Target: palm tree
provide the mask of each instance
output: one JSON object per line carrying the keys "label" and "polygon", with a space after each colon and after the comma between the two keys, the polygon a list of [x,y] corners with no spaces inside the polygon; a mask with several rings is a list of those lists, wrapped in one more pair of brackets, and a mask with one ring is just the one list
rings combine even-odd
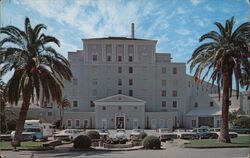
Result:
{"label": "palm tree", "polygon": [[60,110],[60,129],[63,129],[63,120],[64,112],[65,108],[72,106],[71,105],[68,99],[64,96],[59,103],[58,106]]}
{"label": "palm tree", "polygon": [[68,61],[53,48],[52,44],[60,45],[59,40],[52,36],[48,36],[41,32],[46,26],[42,24],[39,24],[32,28],[29,18],[25,18],[25,30],[23,31],[14,26],[8,26],[0,28],[0,36],[2,33],[4,38],[0,41],[0,62],[3,66],[1,70],[1,74],[4,74],[9,71],[14,70],[14,74],[7,83],[4,95],[7,102],[17,105],[18,101],[23,100],[19,114],[19,118],[16,127],[16,131],[14,139],[15,144],[20,144],[20,138],[29,107],[30,102],[34,102],[34,99],[38,101],[42,94],[45,101],[49,102],[51,100],[58,103],[61,100],[63,84],[63,80],[71,80],[72,76]]}
{"label": "palm tree", "polygon": [[[201,42],[207,39],[210,41],[202,44],[197,48],[194,51],[191,58],[188,62],[189,64],[191,61],[190,68],[191,73],[194,67],[195,69],[194,79],[197,81],[202,81],[208,76],[211,69],[212,71],[209,81],[212,80],[212,86],[216,82],[218,86],[218,93],[220,99],[221,86],[223,89],[222,112],[222,118],[221,131],[219,139],[220,142],[225,142],[229,143],[230,141],[228,130],[228,121],[229,101],[229,97],[231,97],[232,91],[232,79],[235,78],[236,94],[238,99],[239,91],[239,86],[242,79],[242,72],[246,73],[248,77],[250,73],[249,71],[250,69],[249,56],[250,52],[248,48],[250,44],[250,22],[243,23],[237,28],[233,31],[234,20],[233,16],[230,20],[226,20],[225,26],[218,22],[213,23],[218,27],[219,31],[220,32],[212,31],[201,36],[199,40]],[[204,69],[206,73],[202,73]]]}
{"label": "palm tree", "polygon": [[6,104],[5,106],[5,101],[3,95],[4,97],[4,95],[3,91],[4,93],[5,84],[2,80],[1,78],[3,77],[0,75],[0,119],[1,119],[0,123],[1,129],[0,127],[1,131],[0,132],[3,132],[8,131],[8,128],[6,120],[6,112],[5,108]]}

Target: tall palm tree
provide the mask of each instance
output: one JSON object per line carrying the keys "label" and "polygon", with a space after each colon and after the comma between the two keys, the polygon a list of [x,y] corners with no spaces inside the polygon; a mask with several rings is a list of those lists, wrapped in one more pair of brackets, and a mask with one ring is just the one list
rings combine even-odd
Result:
{"label": "tall palm tree", "polygon": [[9,71],[14,70],[14,74],[7,83],[4,94],[5,100],[11,104],[17,104],[19,100],[23,100],[19,114],[19,118],[16,127],[16,132],[13,140],[19,144],[21,134],[27,114],[29,108],[30,102],[34,102],[35,98],[37,101],[43,94],[44,101],[50,102],[51,98],[54,102],[60,102],[62,94],[63,80],[71,80],[72,76],[68,61],[54,49],[52,44],[60,45],[59,40],[52,36],[48,36],[41,32],[46,26],[42,24],[39,24],[32,28],[29,18],[25,18],[25,30],[23,31],[14,26],[8,26],[0,28],[0,35],[3,34],[3,38],[0,42],[0,62],[3,66],[1,70],[1,74],[4,74]]}
{"label": "tall palm tree", "polygon": [[[218,27],[219,31],[220,32],[212,31],[201,36],[199,40],[201,42],[208,39],[208,42],[202,44],[197,48],[194,51],[191,58],[188,62],[189,64],[191,61],[190,68],[191,73],[194,67],[195,69],[194,79],[197,81],[201,80],[202,82],[209,74],[212,81],[212,84],[217,83],[218,87],[218,93],[220,99],[221,86],[223,89],[222,112],[222,118],[221,131],[219,141],[224,142],[230,142],[228,130],[228,121],[229,101],[229,97],[231,97],[232,91],[232,81],[235,77],[236,94],[238,98],[239,92],[239,87],[243,72],[249,76],[250,72],[249,55],[250,53],[248,48],[250,44],[250,22],[243,23],[237,28],[233,32],[234,21],[233,16],[230,20],[226,20],[225,26],[218,22],[213,23]],[[211,69],[212,71],[211,75],[209,73]],[[206,71],[203,73],[202,73],[204,69]]]}
{"label": "tall palm tree", "polygon": [[60,111],[60,129],[63,129],[63,120],[64,112],[65,108],[72,106],[71,105],[68,99],[64,96],[58,104]]}

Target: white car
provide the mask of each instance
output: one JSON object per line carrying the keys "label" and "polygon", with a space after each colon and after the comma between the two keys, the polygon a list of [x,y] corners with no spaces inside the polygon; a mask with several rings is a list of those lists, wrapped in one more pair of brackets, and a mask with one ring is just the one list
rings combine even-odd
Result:
{"label": "white car", "polygon": [[129,139],[134,138],[139,138],[139,135],[143,132],[145,131],[142,129],[132,129],[132,130],[129,137],[131,138]]}
{"label": "white car", "polygon": [[170,129],[165,128],[161,128],[157,130],[157,135],[161,141],[170,140],[172,139],[176,139],[177,138],[177,134],[172,132]]}
{"label": "white car", "polygon": [[[212,133],[216,133],[218,138],[219,135],[220,137],[220,128],[211,128],[210,131]],[[229,132],[229,134],[230,138],[234,138],[238,137],[238,133],[234,132]]]}
{"label": "white car", "polygon": [[66,129],[59,132],[59,133],[54,135],[54,139],[61,140],[72,141],[77,137],[80,135],[84,135],[86,133],[82,133],[80,130],[76,129]]}
{"label": "white car", "polygon": [[122,129],[118,129],[116,132],[115,137],[117,139],[120,141],[124,141],[123,140],[127,141],[127,137],[126,130]]}
{"label": "white car", "polygon": [[195,132],[190,131],[186,130],[183,130],[177,129],[176,132],[173,133],[177,134],[177,137],[181,139],[197,139],[198,137],[197,133]]}
{"label": "white car", "polygon": [[107,139],[109,137],[110,133],[107,129],[101,129],[98,131],[101,138],[103,139]]}

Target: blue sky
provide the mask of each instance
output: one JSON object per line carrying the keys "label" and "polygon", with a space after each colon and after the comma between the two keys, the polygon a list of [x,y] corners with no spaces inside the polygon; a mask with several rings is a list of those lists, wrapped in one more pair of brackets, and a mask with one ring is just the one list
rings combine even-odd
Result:
{"label": "blue sky", "polygon": [[[216,21],[222,22],[234,16],[236,20],[236,26],[249,20],[249,5],[248,0],[74,0],[1,0],[1,27],[8,25],[15,25],[23,29],[25,16],[29,17],[33,26],[40,23],[46,24],[48,28],[44,33],[56,36],[61,42],[61,47],[57,50],[67,58],[67,52],[83,48],[81,39],[85,38],[115,36],[123,36],[130,37],[131,33],[130,26],[133,21],[135,24],[135,37],[158,40],[157,48],[157,52],[164,53],[171,53],[174,62],[187,62],[191,55],[193,50],[199,45],[198,39],[201,35],[213,30],[217,30],[213,23]],[[189,69],[187,65],[187,73],[189,73]]]}

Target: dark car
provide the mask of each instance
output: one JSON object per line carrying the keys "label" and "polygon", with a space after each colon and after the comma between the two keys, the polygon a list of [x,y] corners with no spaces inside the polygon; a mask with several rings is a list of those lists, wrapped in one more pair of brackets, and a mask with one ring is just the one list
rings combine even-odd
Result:
{"label": "dark car", "polygon": [[237,126],[233,127],[228,130],[231,132],[235,132],[239,134],[250,134],[250,129],[248,128],[244,128]]}

